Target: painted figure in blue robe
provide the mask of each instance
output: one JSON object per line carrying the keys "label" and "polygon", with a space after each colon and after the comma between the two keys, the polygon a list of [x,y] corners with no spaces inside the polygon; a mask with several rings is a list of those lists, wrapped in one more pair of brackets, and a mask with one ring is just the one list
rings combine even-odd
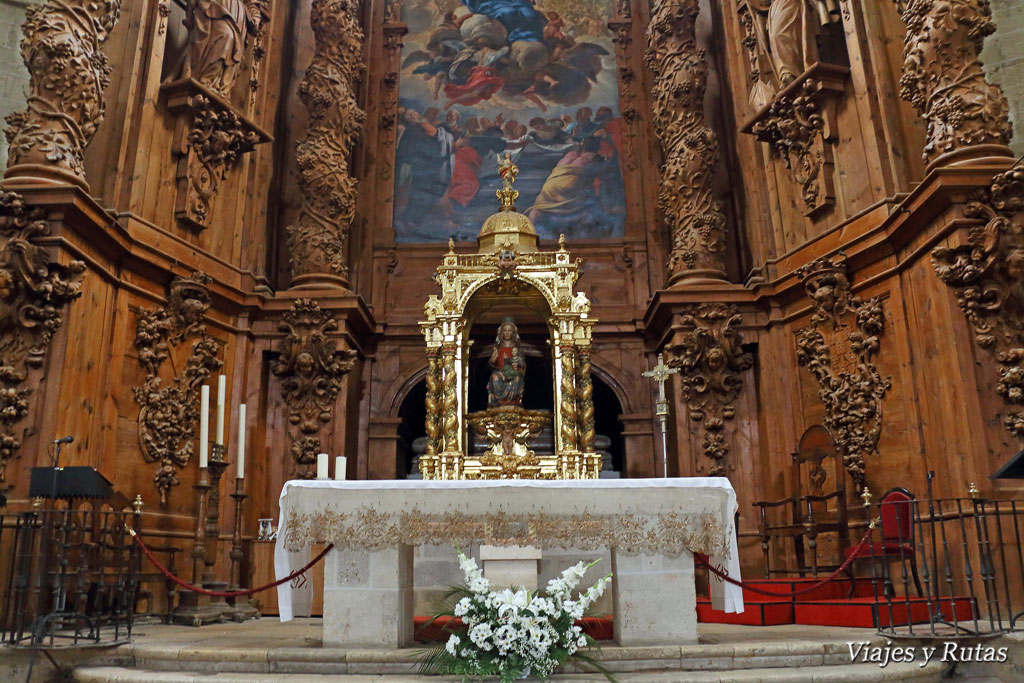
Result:
{"label": "painted figure in blue robe", "polygon": [[500,22],[505,28],[508,34],[508,43],[519,41],[542,42],[543,33],[547,20],[544,15],[535,8],[530,0],[462,0],[463,4],[474,14],[481,14]]}

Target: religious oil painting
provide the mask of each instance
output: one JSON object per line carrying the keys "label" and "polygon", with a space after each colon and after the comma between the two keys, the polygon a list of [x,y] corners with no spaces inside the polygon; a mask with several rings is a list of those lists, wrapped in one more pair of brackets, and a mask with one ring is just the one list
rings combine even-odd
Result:
{"label": "religious oil painting", "polygon": [[406,0],[402,15],[410,30],[403,44],[396,156],[394,224],[398,242],[420,242],[474,239],[485,219],[499,208],[494,191],[500,187],[496,158],[508,152],[519,167],[516,208],[532,220],[541,238],[595,239],[622,236],[625,214],[622,162],[622,134],[613,46],[607,23],[611,16],[611,0]]}

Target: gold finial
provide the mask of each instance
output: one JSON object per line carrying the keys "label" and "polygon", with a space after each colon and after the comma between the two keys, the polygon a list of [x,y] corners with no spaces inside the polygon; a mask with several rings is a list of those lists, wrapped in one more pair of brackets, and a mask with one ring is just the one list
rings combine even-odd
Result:
{"label": "gold finial", "polygon": [[447,253],[451,254],[455,254],[454,250],[455,244],[453,237],[449,237],[448,244],[449,252]]}
{"label": "gold finial", "polygon": [[565,247],[566,241],[564,233],[561,233],[559,236],[558,243],[560,251],[565,251]]}
{"label": "gold finial", "polygon": [[144,504],[142,499],[141,494],[137,494],[135,498],[132,503],[133,510],[137,514],[141,514],[142,509]]}
{"label": "gold finial", "polygon": [[513,184],[518,174],[519,170],[512,160],[510,155],[507,151],[502,159],[502,155],[497,155],[499,172],[502,182],[502,188],[496,191],[496,195],[499,199],[500,203],[500,209],[503,211],[515,211],[514,201],[519,197],[519,192],[513,188]]}
{"label": "gold finial", "polygon": [[36,496],[33,500],[32,507],[39,509],[43,507],[43,502],[44,500],[42,496]]}
{"label": "gold finial", "polygon": [[979,490],[974,482],[969,482],[969,496],[973,499],[978,499],[980,494]]}
{"label": "gold finial", "polygon": [[865,485],[861,494],[861,498],[865,501],[864,502],[865,507],[869,507],[872,495],[868,487]]}

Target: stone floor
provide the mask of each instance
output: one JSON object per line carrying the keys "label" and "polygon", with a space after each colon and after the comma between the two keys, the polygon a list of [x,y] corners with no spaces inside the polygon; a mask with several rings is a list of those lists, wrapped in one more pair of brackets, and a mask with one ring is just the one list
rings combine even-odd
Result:
{"label": "stone floor", "polygon": [[[94,653],[87,659],[69,660],[66,653],[54,653],[58,663],[74,670],[74,679],[86,683],[321,683],[328,681],[388,681],[459,680],[447,677],[427,679],[413,674],[423,648],[404,650],[364,650],[322,647],[320,641],[322,631],[320,619],[299,619],[282,625],[275,617],[238,624],[210,625],[199,629],[154,623],[137,625],[131,643]],[[886,643],[874,630],[796,626],[759,627],[700,624],[698,644],[668,647],[627,648],[606,644],[598,655],[623,683],[683,681],[702,683],[733,681],[808,681],[815,683],[846,681],[938,681],[956,672],[960,681],[1023,681],[1024,647],[1016,648],[1009,663],[973,675],[962,667],[958,672],[934,661],[922,668],[915,662],[885,666],[850,661],[849,642]],[[0,649],[0,681],[26,681],[25,667],[12,660],[12,654]],[[552,680],[597,681],[605,679],[572,667]],[[44,681],[50,665],[40,659],[31,682]]]}

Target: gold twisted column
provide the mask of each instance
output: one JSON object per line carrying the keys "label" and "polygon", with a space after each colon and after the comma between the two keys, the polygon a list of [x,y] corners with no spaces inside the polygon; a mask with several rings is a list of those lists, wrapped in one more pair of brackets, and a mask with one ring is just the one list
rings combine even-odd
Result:
{"label": "gold twisted column", "polygon": [[575,347],[570,344],[561,346],[561,370],[560,399],[562,450],[568,461],[564,463],[570,473],[574,473],[578,466],[576,454],[578,447],[578,434],[574,364]]}
{"label": "gold twisted column", "polygon": [[460,447],[458,429],[459,425],[458,410],[456,358],[455,357],[456,351],[454,347],[446,347],[442,350],[444,374],[443,381],[443,428],[444,434],[443,457],[441,478],[451,478],[455,476],[455,464],[451,457],[452,452],[458,453]]}
{"label": "gold twisted column", "polygon": [[[577,397],[579,434],[579,450],[585,454],[592,454],[594,449],[595,428],[593,394],[593,385],[591,371],[590,349],[586,347],[580,347],[577,353],[577,382],[578,392]],[[584,465],[588,475],[597,476],[597,472],[590,472],[593,458],[586,458]]]}
{"label": "gold twisted column", "polygon": [[420,468],[424,478],[431,478],[436,467],[436,458],[441,440],[441,428],[440,424],[442,395],[441,366],[437,349],[433,349],[428,352],[428,368],[426,378],[426,396],[425,400],[426,416],[425,422],[426,438],[425,456],[421,461]]}

